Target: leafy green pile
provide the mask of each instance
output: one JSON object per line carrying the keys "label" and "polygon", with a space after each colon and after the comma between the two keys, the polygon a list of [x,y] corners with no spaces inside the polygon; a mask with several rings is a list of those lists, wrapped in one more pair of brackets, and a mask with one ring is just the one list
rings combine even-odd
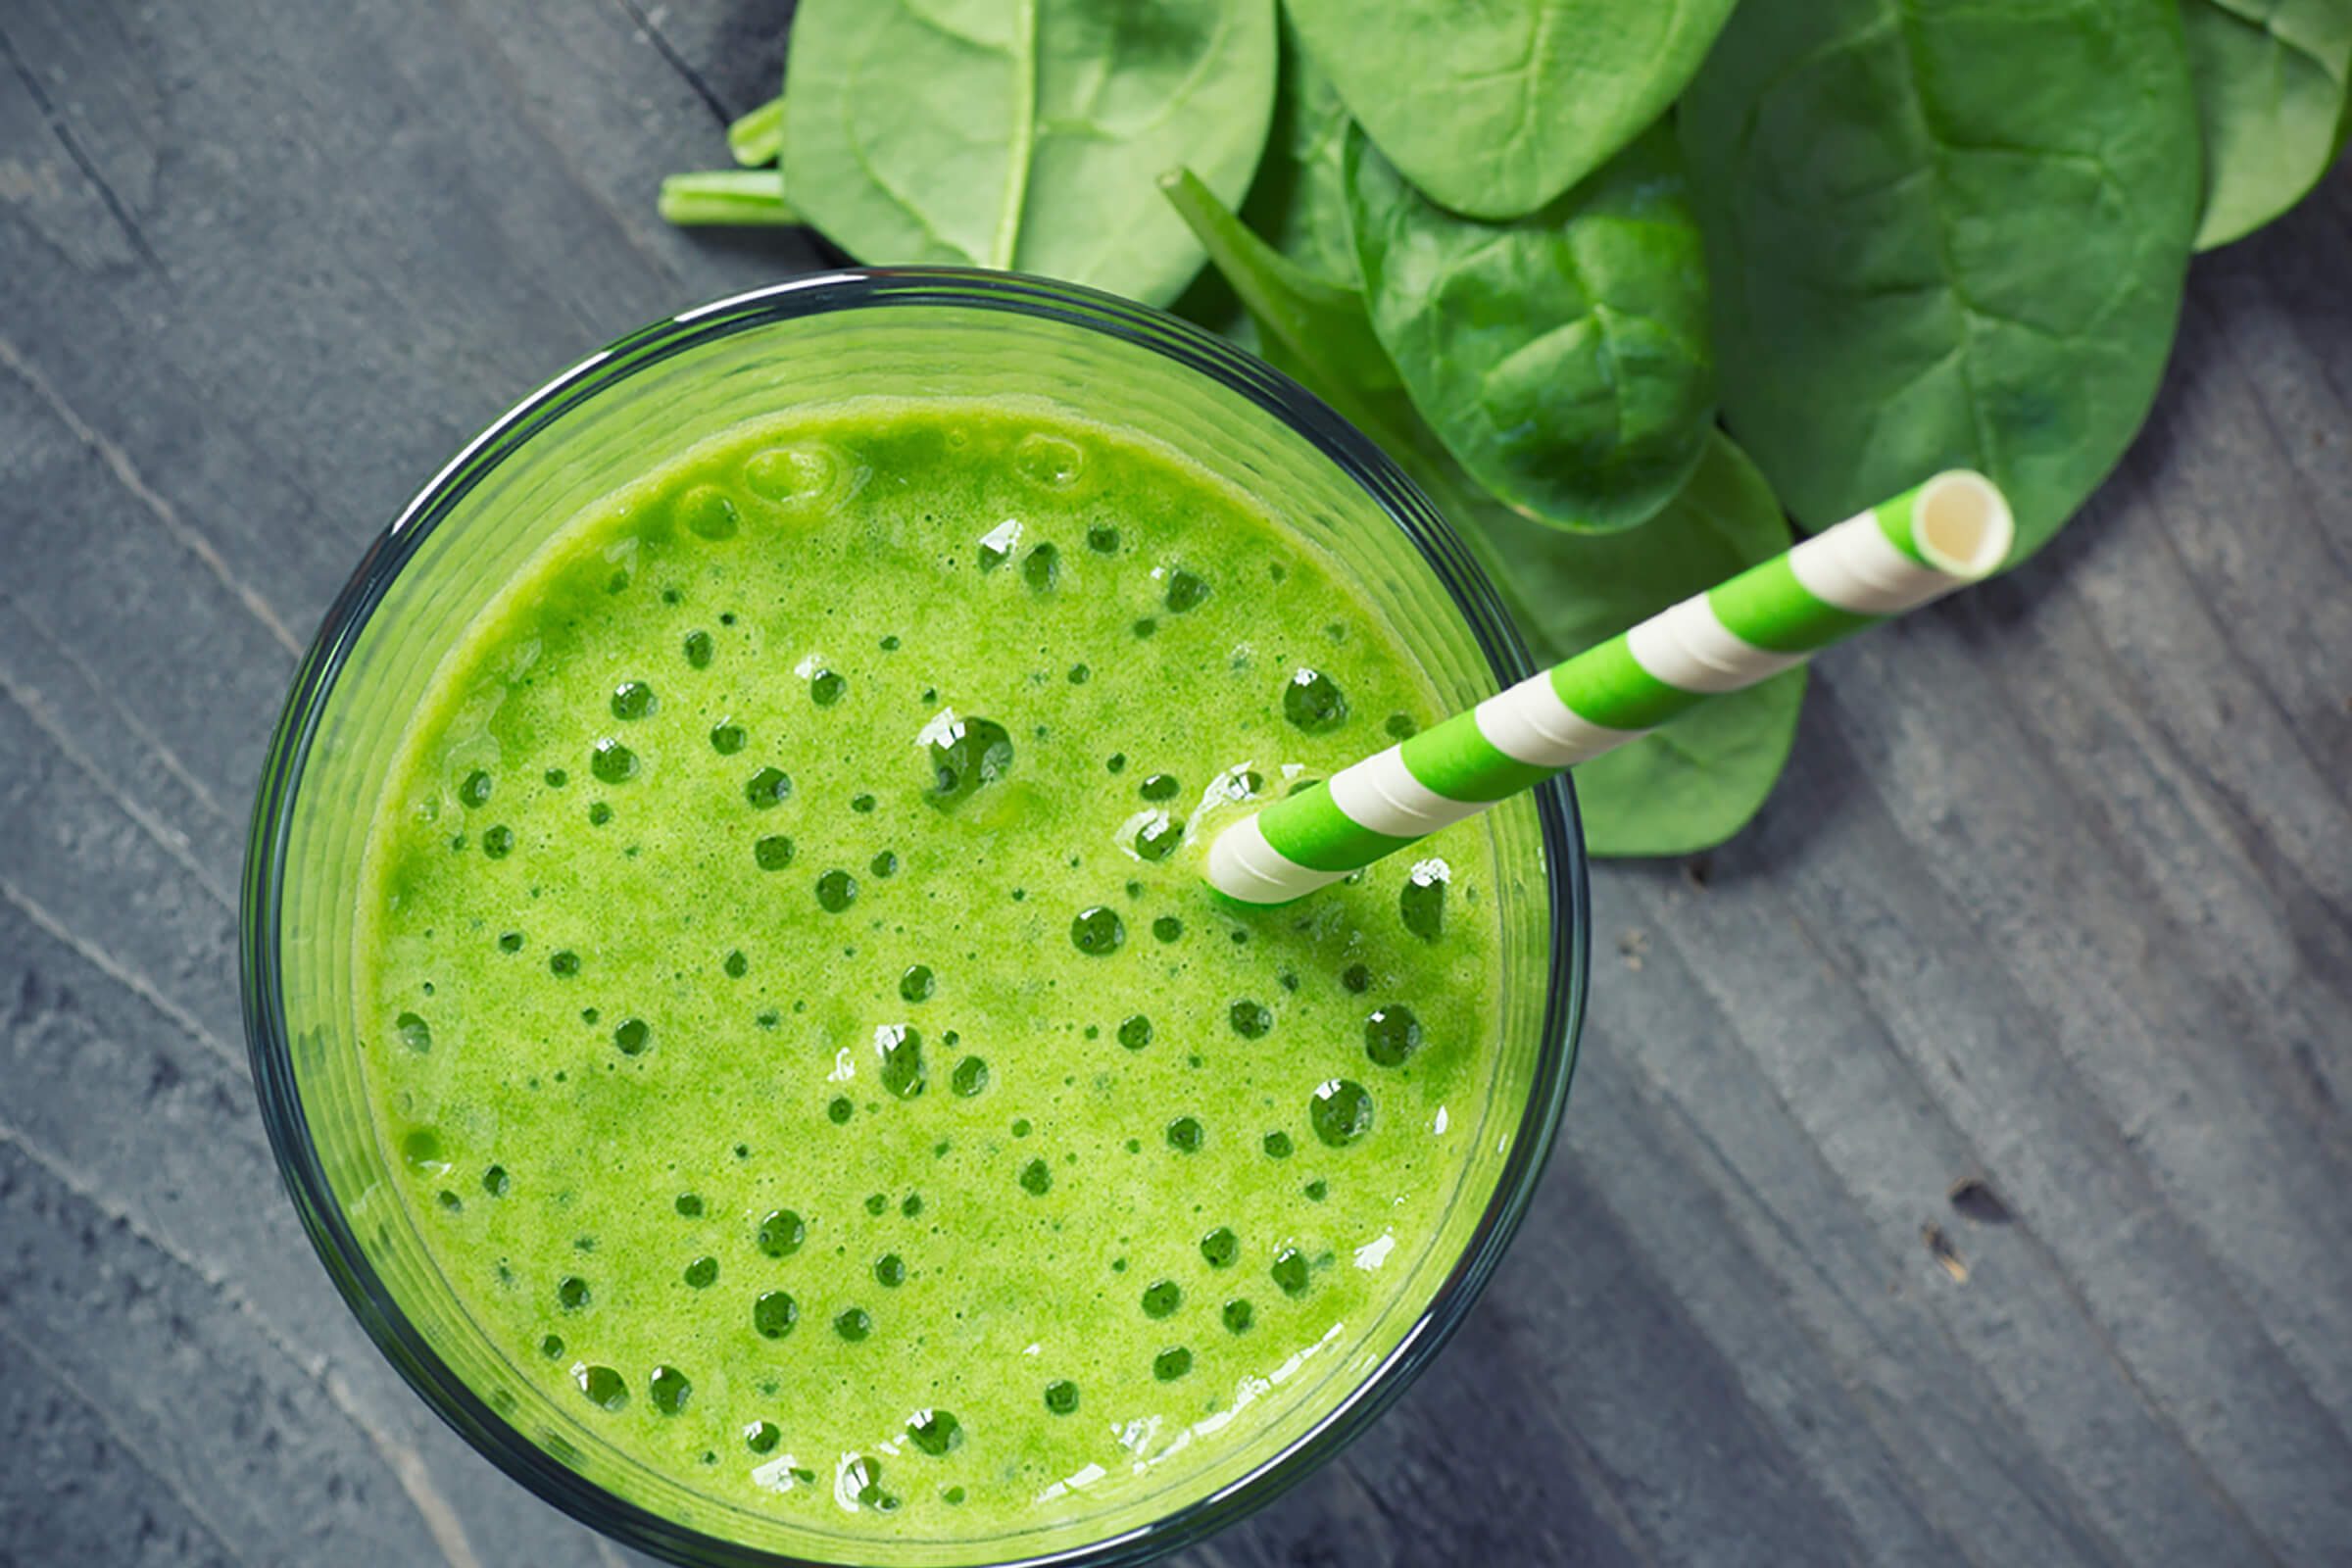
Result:
{"label": "leafy green pile", "polygon": [[[673,176],[661,207],[677,223],[808,222],[865,264],[949,263],[1042,272],[1167,306],[1240,338],[1355,422],[1411,472],[1482,558],[1540,656],[1561,660],[1790,543],[1789,521],[1821,528],[1952,465],[1990,472],[2016,506],[2020,561],[2049,539],[2123,456],[2157,393],[2191,251],[2236,239],[2282,214],[2329,169],[2351,129],[2352,0],[802,0],[780,97],[730,128],[738,170]],[[1678,855],[1721,843],[1757,810],[1789,753],[1805,679],[1801,668],[1712,703],[1577,773],[1592,849],[1603,855]]]}

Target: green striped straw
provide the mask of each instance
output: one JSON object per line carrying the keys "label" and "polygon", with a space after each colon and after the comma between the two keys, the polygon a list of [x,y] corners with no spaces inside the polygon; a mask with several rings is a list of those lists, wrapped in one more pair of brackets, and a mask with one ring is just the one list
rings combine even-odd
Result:
{"label": "green striped straw", "polygon": [[1224,829],[1210,848],[1205,875],[1213,887],[1237,900],[1261,906],[1289,903],[1583,761],[1629,743],[1709,697],[1757,684],[1840,639],[1982,579],[2007,558],[2015,533],[2010,508],[1997,487],[1980,473],[1957,469],[1937,476],[1460,713]]}

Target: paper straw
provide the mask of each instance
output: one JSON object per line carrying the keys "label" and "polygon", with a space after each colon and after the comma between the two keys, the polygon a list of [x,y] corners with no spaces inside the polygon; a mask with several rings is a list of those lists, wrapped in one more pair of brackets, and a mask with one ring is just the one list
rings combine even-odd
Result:
{"label": "paper straw", "polygon": [[1210,848],[1205,875],[1214,888],[1240,901],[1265,906],[1291,902],[1578,763],[1629,743],[1709,697],[1759,683],[1840,639],[1984,578],[2006,559],[2015,534],[2011,510],[1997,487],[1978,472],[1947,471],[1577,656],[1224,829]]}

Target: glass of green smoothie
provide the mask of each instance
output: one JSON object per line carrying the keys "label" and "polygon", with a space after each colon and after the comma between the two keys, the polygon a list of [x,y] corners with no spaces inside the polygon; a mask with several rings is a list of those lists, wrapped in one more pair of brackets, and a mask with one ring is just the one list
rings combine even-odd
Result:
{"label": "glass of green smoothie", "polygon": [[691,312],[612,345],[531,397],[462,453],[383,534],[326,618],[276,730],[255,817],[242,914],[246,1020],[272,1147],[316,1248],[369,1335],[428,1402],[486,1456],[549,1500],[624,1542],[684,1563],[1140,1563],[1230,1523],[1328,1458],[1396,1395],[1460,1322],[1522,1216],[1563,1112],[1587,970],[1586,871],[1566,783],[1531,792],[1292,907],[1242,907],[1205,887],[1198,858],[1220,825],[1519,678],[1527,662],[1487,582],[1431,507],[1376,449],[1299,388],[1223,341],[1152,310],[1037,279],[939,270],[826,273]]}

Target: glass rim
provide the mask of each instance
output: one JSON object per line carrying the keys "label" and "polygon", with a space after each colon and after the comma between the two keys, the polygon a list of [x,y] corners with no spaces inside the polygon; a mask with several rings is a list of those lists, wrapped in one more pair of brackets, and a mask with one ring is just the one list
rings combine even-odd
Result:
{"label": "glass rim", "polygon": [[[953,268],[846,268],[806,274],[659,319],[580,361],[503,413],[425,484],[372,543],[326,612],[297,670],[269,746],[251,820],[241,886],[239,972],[243,1019],[262,1116],[277,1166],[315,1251],[369,1340],[424,1402],[478,1452],[540,1498],[621,1543],[675,1562],[730,1568],[836,1568],[710,1535],[614,1494],[550,1454],[472,1389],[409,1320],[368,1257],[328,1180],[300,1099],[283,1001],[279,941],[287,849],[310,750],[337,680],[383,597],[431,531],[485,475],[564,414],[686,349],[767,324],[857,310],[953,307],[996,311],[1083,327],[1163,356],[1232,390],[1301,437],[1372,498],[1436,574],[1501,687],[1532,673],[1533,664],[1487,573],[1431,502],[1382,450],[1302,386],[1218,336],[1161,311],[1074,284],[1026,275]],[[1511,1149],[1474,1231],[1408,1330],[1341,1400],[1247,1474],[1155,1519],[1103,1540],[1008,1562],[1004,1568],[1102,1568],[1146,1562],[1199,1542],[1262,1506],[1330,1460],[1392,1404],[1460,1327],[1518,1229],[1555,1144],[1577,1056],[1590,966],[1590,881],[1577,806],[1564,773],[1534,790],[1551,927],[1537,1062]]]}

